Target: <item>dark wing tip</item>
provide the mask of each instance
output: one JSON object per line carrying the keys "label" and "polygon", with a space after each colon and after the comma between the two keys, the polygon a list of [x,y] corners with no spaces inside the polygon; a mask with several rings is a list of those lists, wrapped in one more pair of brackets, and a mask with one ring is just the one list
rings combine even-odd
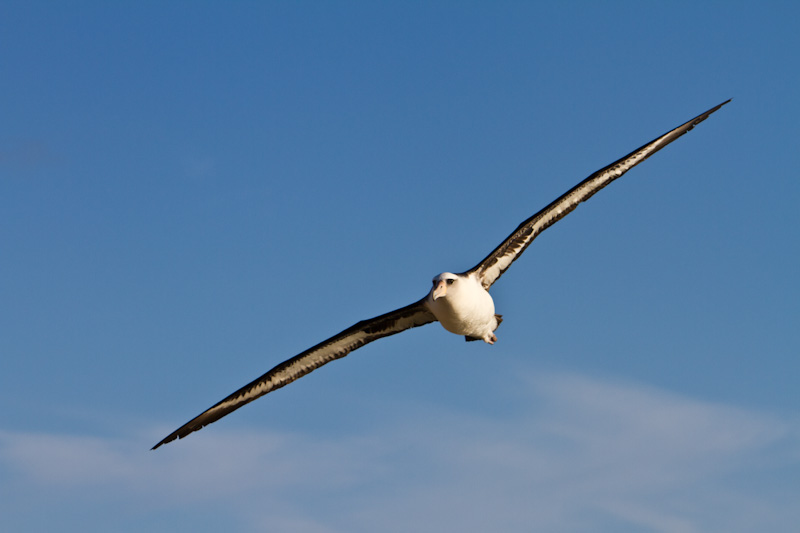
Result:
{"label": "dark wing tip", "polygon": [[151,451],[155,450],[164,444],[171,442],[181,437],[175,433],[173,433],[163,439],[154,446],[151,449]]}
{"label": "dark wing tip", "polygon": [[202,429],[204,425],[190,427],[189,424],[186,424],[163,439],[150,449],[151,451],[155,450],[164,444],[166,444],[175,440],[183,438],[189,434],[195,431]]}
{"label": "dark wing tip", "polygon": [[694,120],[690,122],[691,126],[685,131],[688,131],[698,124],[706,119],[710,115],[718,110],[723,106],[727,104],[732,101],[732,99],[728,99],[698,116]]}
{"label": "dark wing tip", "polygon": [[710,109],[696,118],[695,124],[700,122],[706,118],[711,114],[718,110],[723,106],[727,104],[733,100],[730,98],[725,101]]}
{"label": "dark wing tip", "polygon": [[[239,402],[232,402],[232,400],[239,399],[248,391],[270,376],[275,369],[273,369],[230,395],[183,425],[171,433],[154,446],[151,451],[156,449],[162,445],[187,436],[222,418],[232,412],[263,395],[263,394],[256,395]],[[275,368],[281,368],[280,364]]]}
{"label": "dark wing tip", "polygon": [[271,374],[269,372],[238,390],[197,416],[187,422],[171,433],[151,448],[151,451],[156,449],[163,445],[178,439],[181,439],[195,432],[216,421],[242,406],[259,397],[255,396],[244,401],[236,403],[230,401],[241,397],[243,392],[251,389],[265,378]]}
{"label": "dark wing tip", "polygon": [[151,448],[151,451],[155,450],[161,446],[162,445],[168,443],[177,438],[177,436],[172,436],[165,438]]}

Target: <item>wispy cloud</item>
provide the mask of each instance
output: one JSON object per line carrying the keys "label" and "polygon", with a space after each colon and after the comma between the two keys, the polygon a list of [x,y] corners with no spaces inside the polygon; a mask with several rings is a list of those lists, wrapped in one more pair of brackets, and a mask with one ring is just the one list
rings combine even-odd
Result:
{"label": "wispy cloud", "polygon": [[269,526],[286,532],[492,530],[709,532],[714,531],[793,531],[800,518],[796,504],[800,489],[786,480],[799,472],[797,426],[776,416],[698,400],[647,387],[567,375],[551,375],[530,379],[525,408],[514,418],[495,419],[442,411],[430,406],[362,434],[320,438],[308,435],[271,432],[233,433],[221,426],[155,453],[146,451],[150,439],[114,440],[108,438],[0,432],[0,464],[21,492],[44,490],[76,505],[111,503],[129,514],[175,512],[197,517],[210,510],[243,530],[261,530]]}

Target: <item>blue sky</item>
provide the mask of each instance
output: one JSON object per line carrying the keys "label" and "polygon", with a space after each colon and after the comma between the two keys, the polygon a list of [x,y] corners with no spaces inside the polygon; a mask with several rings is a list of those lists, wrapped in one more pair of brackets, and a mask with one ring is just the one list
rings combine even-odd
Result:
{"label": "blue sky", "polygon": [[[798,8],[792,3],[501,3],[3,2],[0,9],[0,397],[0,523],[2,531],[260,531],[325,532],[412,531],[791,532],[800,524],[800,341],[800,252],[797,33]],[[595,170],[729,97],[733,102],[545,232],[491,291],[504,320],[495,346],[465,342],[435,324],[376,342],[178,442],[149,451],[164,435],[274,365],[354,323],[420,299],[438,272],[468,270],[526,218]]]}

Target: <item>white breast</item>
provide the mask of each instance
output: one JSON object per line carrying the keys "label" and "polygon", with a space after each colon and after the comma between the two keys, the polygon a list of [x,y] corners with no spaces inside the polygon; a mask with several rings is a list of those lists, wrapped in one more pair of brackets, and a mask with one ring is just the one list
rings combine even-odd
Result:
{"label": "white breast", "polygon": [[461,277],[447,289],[446,296],[434,300],[430,293],[427,300],[428,307],[445,329],[455,334],[484,339],[491,337],[492,333],[497,326],[494,303],[492,297],[482,286],[474,275]]}

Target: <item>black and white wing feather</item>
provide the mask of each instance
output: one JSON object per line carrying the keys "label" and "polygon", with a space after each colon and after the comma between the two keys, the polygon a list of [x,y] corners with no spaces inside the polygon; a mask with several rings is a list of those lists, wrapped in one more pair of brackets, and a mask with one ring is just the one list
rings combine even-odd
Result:
{"label": "black and white wing feather", "polygon": [[351,327],[292,358],[278,365],[257,379],[238,390],[185,424],[156,444],[153,449],[178,438],[182,438],[212,423],[248,403],[268,393],[284,386],[307,374],[331,361],[342,357],[372,341],[436,321],[435,317],[428,309],[424,298],[413,304],[371,319],[359,322]]}
{"label": "black and white wing feather", "polygon": [[537,213],[525,221],[494,250],[476,266],[464,274],[476,273],[484,288],[488,289],[524,251],[539,234],[572,211],[582,202],[588,199],[600,190],[632,168],[696,126],[711,114],[730,101],[729,99],[641,147],[622,158],[594,173]]}

